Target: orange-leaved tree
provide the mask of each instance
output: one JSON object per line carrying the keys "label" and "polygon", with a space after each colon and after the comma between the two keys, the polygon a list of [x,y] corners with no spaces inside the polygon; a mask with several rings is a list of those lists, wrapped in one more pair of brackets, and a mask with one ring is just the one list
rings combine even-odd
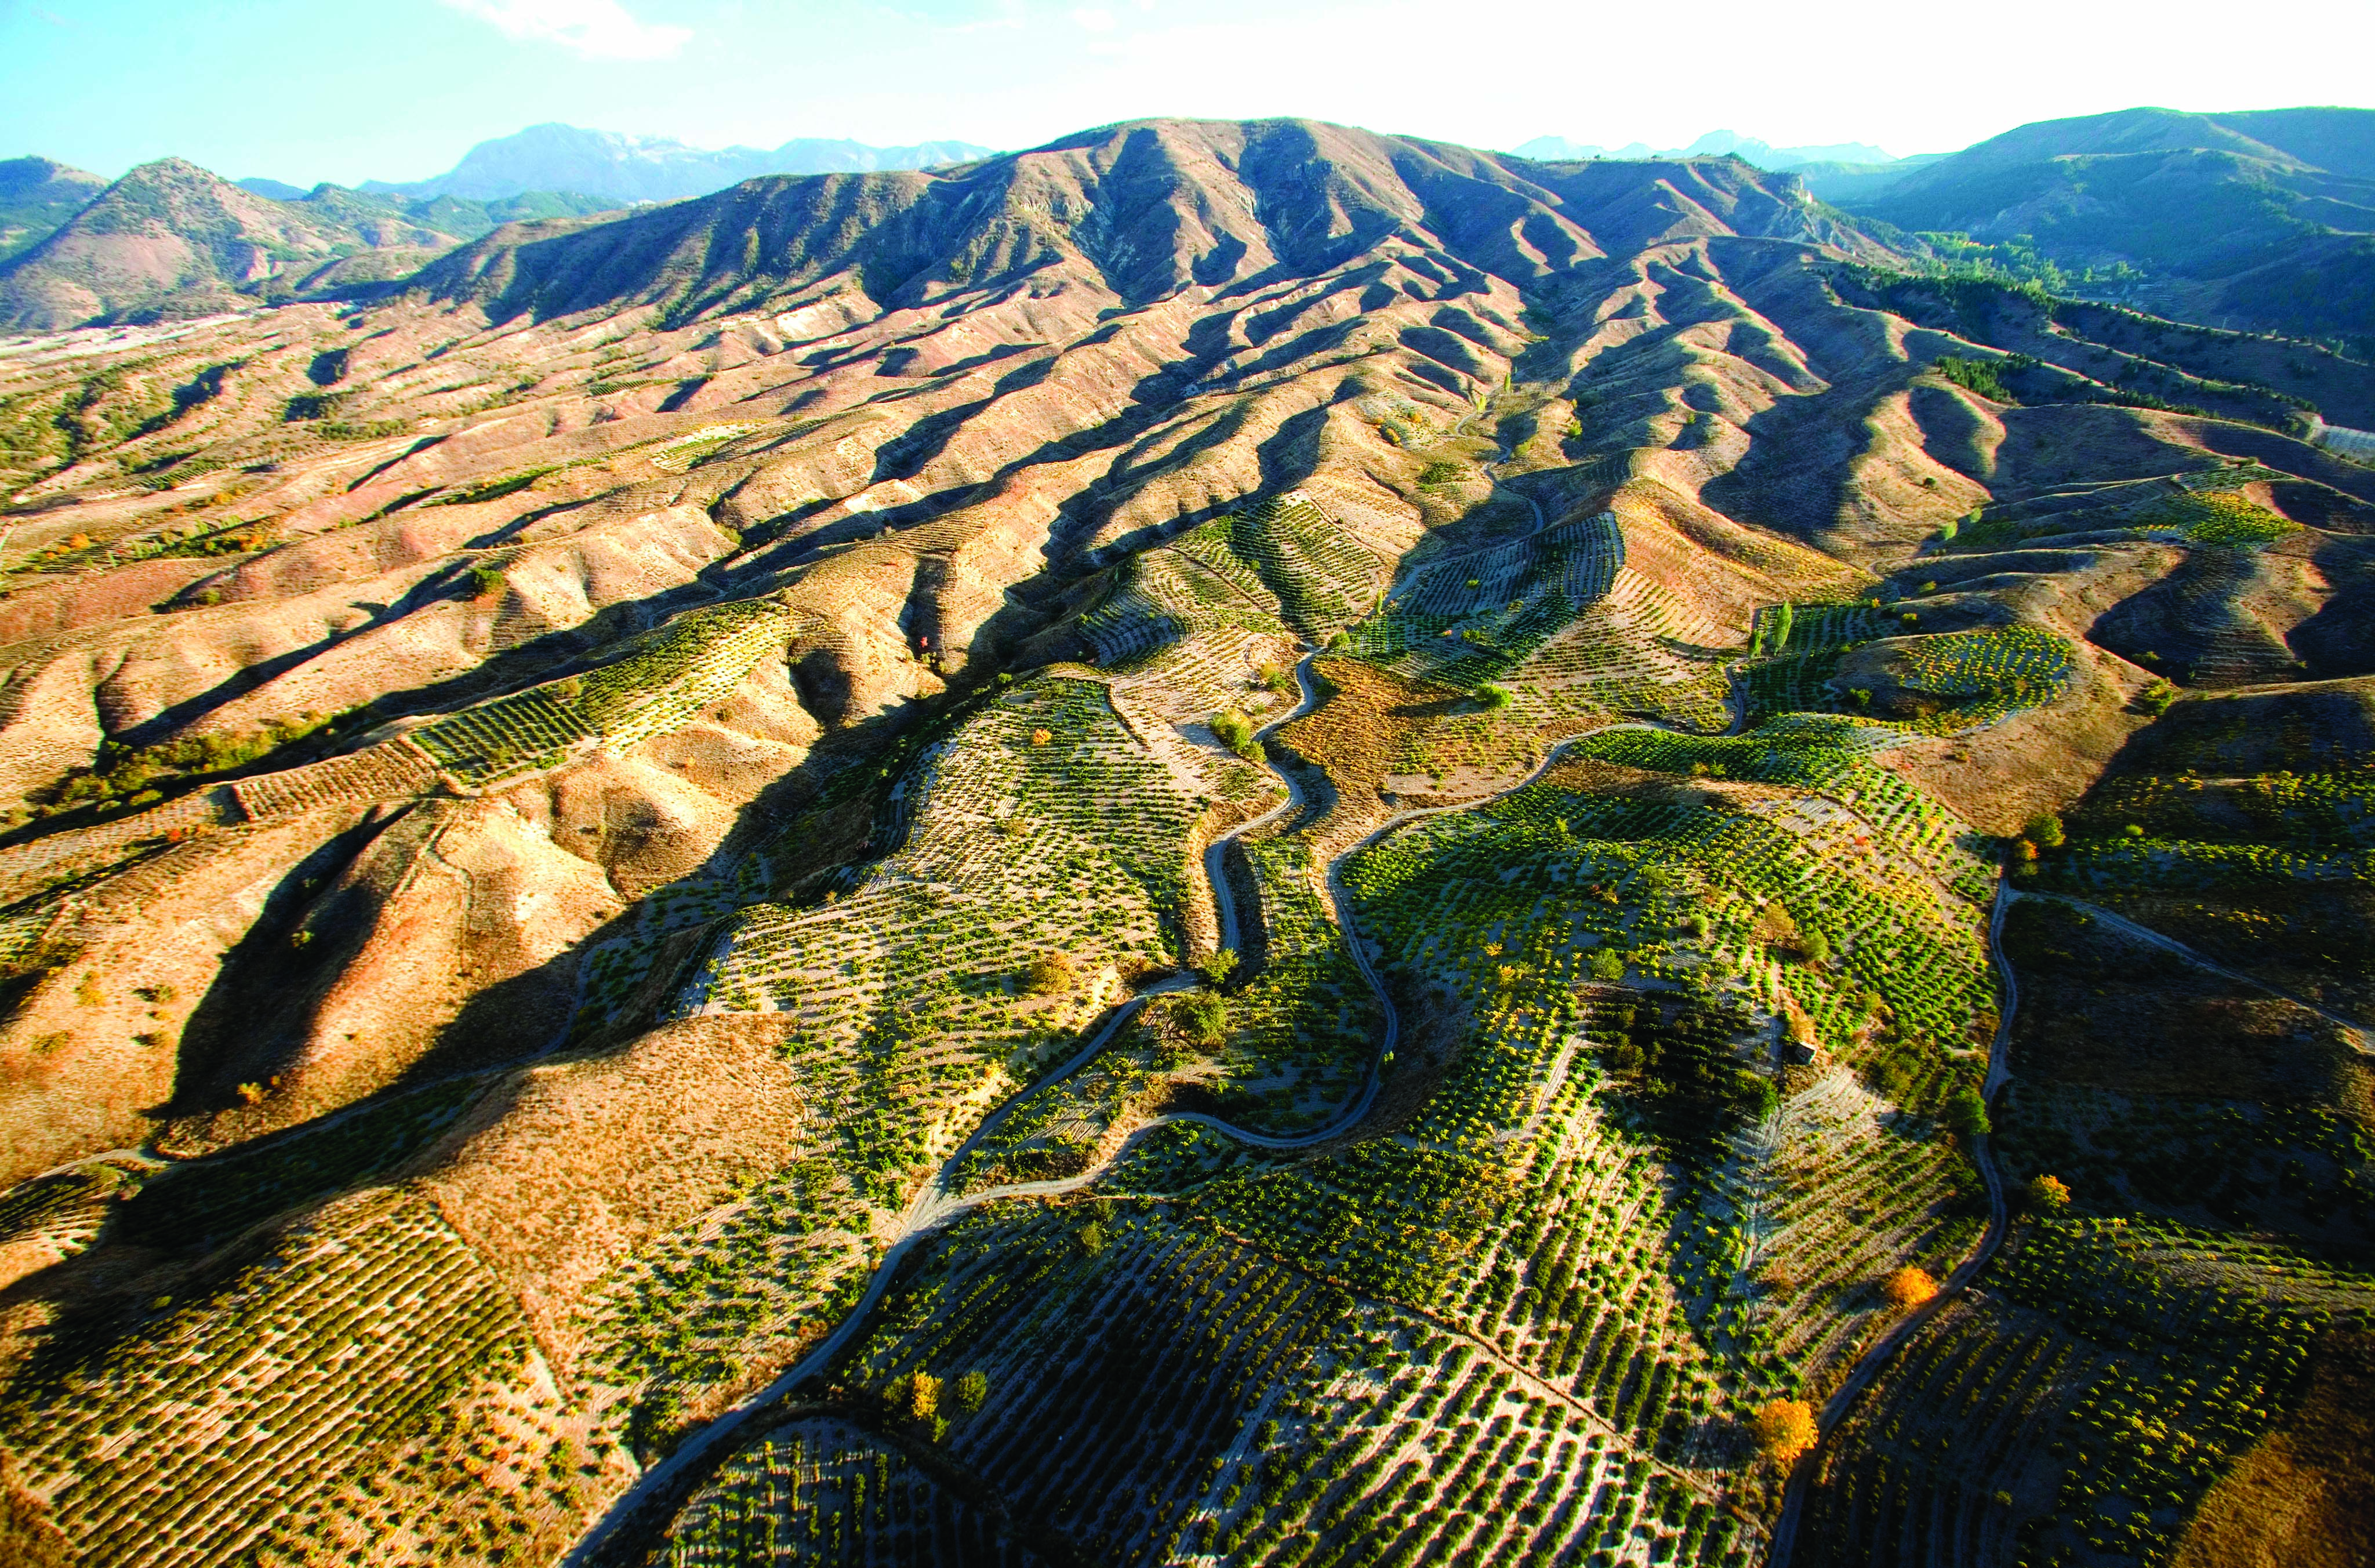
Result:
{"label": "orange-leaved tree", "polygon": [[1811,1406],[1803,1400],[1775,1399],[1762,1406],[1751,1420],[1752,1432],[1760,1453],[1785,1467],[1814,1446],[1818,1433]]}
{"label": "orange-leaved tree", "polygon": [[1899,1310],[1911,1309],[1937,1295],[1938,1284],[1932,1276],[1919,1267],[1906,1267],[1892,1272],[1882,1283],[1882,1294],[1891,1307]]}

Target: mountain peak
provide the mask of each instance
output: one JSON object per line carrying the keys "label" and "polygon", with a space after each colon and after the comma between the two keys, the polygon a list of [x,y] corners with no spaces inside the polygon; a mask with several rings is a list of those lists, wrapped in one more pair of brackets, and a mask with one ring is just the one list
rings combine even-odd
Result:
{"label": "mountain peak", "polygon": [[1524,240],[1474,251],[1511,277],[1548,276],[1546,256],[1588,257],[1636,247],[1650,236],[1753,234],[1888,255],[1856,231],[1826,226],[1794,186],[1730,160],[1706,160],[1678,171],[1623,166],[1513,169],[1507,156],[1314,121],[1154,119],[1104,126],[945,174],[880,171],[769,179],[559,237],[492,235],[423,269],[416,287],[427,298],[478,304],[498,320],[667,304],[675,320],[741,311],[790,292],[832,287],[880,306],[913,303],[1058,266],[1128,302],[1282,272],[1309,276],[1371,249],[1425,245],[1432,212],[1475,203],[1522,209]]}
{"label": "mountain peak", "polygon": [[670,201],[701,195],[762,175],[915,169],[967,161],[988,154],[989,149],[963,142],[927,142],[909,147],[880,147],[847,140],[796,139],[771,150],[738,146],[712,151],[668,137],[639,136],[548,122],[474,145],[447,173],[407,184],[366,181],[361,190],[414,196],[452,195],[481,200],[511,197],[528,191],[572,191],[620,203]]}
{"label": "mountain peak", "polygon": [[0,276],[0,328],[49,332],[95,320],[210,314],[290,294],[308,277],[359,249],[408,245],[419,253],[412,266],[456,237],[407,223],[375,224],[368,233],[331,211],[257,195],[183,159],[168,157],[138,165],[101,191],[65,223],[18,256]]}

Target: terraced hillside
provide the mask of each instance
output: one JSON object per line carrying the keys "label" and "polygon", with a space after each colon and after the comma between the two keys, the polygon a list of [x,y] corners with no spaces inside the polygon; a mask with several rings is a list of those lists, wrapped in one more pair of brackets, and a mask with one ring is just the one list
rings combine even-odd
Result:
{"label": "terraced hillside", "polygon": [[940,172],[775,178],[608,221],[499,230],[381,296],[0,346],[0,1558],[73,1563],[2004,1563],[2227,1562],[2265,1526],[2310,1562],[2365,1537],[2367,1335],[2375,1331],[2368,794],[2375,785],[2375,473],[2304,441],[2312,392],[2375,372],[2316,346],[2192,328],[1939,274],[1735,159],[1556,165],[1309,124],[1154,121]]}

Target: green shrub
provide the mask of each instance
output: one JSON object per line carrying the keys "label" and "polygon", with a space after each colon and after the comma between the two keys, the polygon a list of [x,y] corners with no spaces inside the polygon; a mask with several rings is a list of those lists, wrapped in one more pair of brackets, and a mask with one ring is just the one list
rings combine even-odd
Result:
{"label": "green shrub", "polygon": [[1211,730],[1225,747],[1245,760],[1258,763],[1265,760],[1266,752],[1258,739],[1251,720],[1240,713],[1227,711],[1214,715],[1211,722]]}
{"label": "green shrub", "polygon": [[963,1373],[955,1382],[952,1397],[955,1409],[962,1415],[975,1415],[985,1407],[988,1390],[987,1377],[982,1371],[975,1370]]}
{"label": "green shrub", "polygon": [[1935,362],[1932,368],[1950,383],[1998,403],[2012,403],[2016,401],[1999,378],[2000,361],[1945,357]]}
{"label": "green shrub", "polygon": [[330,419],[344,401],[346,395],[333,392],[317,392],[299,395],[290,398],[285,409],[284,418],[288,423]]}
{"label": "green shrub", "polygon": [[1976,1090],[1966,1087],[1956,1091],[1949,1099],[1944,1109],[1944,1121],[1951,1130],[1967,1138],[1986,1135],[1991,1128],[1985,1102]]}
{"label": "green shrub", "polygon": [[1227,1008],[1221,997],[1210,993],[1201,993],[1184,998],[1176,1014],[1188,1032],[1199,1043],[1207,1047],[1216,1046],[1225,1038],[1227,1026]]}

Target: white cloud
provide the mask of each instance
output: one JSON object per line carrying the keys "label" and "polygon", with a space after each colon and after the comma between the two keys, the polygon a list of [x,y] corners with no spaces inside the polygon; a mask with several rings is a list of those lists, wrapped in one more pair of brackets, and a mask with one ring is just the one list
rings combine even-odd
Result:
{"label": "white cloud", "polygon": [[1070,18],[1078,27],[1093,33],[1110,32],[1117,24],[1112,13],[1100,7],[1081,7],[1070,11]]}
{"label": "white cloud", "polygon": [[556,42],[585,58],[644,60],[671,57],[692,34],[686,28],[641,22],[616,0],[443,0],[451,8],[488,23],[513,40]]}

